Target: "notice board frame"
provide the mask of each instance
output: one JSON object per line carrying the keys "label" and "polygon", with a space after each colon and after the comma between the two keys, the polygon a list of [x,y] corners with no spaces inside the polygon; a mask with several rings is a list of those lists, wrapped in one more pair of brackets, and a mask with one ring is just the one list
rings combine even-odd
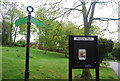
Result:
{"label": "notice board frame", "polygon": [[[72,81],[72,69],[95,69],[96,71],[96,81],[99,81],[99,54],[98,50],[99,52],[98,47],[98,37],[96,36],[77,36],[69,35],[69,81]],[[74,48],[74,37],[83,37],[84,38],[85,37],[90,38],[88,37],[93,38],[94,38],[94,40],[96,43],[97,44],[96,47],[97,48],[96,51],[97,56],[96,59],[97,59],[96,63],[96,67],[88,67],[90,66],[86,67],[73,67],[73,62],[74,64],[73,60]],[[91,40],[80,40],[85,42],[93,40],[92,38]]]}

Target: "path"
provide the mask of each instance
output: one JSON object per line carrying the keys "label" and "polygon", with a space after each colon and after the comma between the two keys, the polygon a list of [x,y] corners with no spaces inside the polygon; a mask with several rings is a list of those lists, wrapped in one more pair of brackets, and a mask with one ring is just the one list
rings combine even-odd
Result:
{"label": "path", "polygon": [[109,61],[109,64],[111,65],[111,69],[112,67],[118,77],[120,78],[120,63]]}

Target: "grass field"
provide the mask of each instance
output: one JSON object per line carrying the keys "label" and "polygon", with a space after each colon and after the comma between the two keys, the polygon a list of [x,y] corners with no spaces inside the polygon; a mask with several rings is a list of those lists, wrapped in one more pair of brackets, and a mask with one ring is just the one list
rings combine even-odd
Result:
{"label": "grass field", "polygon": [[[47,52],[47,54],[44,54],[44,51],[36,49],[31,49],[30,52],[30,79],[68,79],[68,58],[65,58],[63,54],[52,52]],[[5,79],[24,79],[24,75],[25,61],[25,48],[21,47],[2,47],[2,78]],[[100,68],[100,78],[103,79],[117,79],[117,77],[114,72],[111,68]],[[74,69],[73,72],[73,78],[77,76],[80,76],[82,73],[82,71],[77,69],[78,70]],[[95,78],[95,70],[93,69],[91,69],[91,73],[93,78]]]}
{"label": "grass field", "polygon": [[120,61],[111,59],[107,59],[107,61],[111,61],[120,63]]}

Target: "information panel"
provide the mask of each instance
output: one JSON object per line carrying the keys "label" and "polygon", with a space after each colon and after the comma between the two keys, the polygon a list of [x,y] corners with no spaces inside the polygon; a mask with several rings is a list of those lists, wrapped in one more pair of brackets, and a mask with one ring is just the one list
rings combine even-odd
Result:
{"label": "information panel", "polygon": [[70,53],[69,58],[70,61],[69,62],[73,69],[74,68],[97,68],[98,66],[98,45],[97,36],[69,36],[69,55]]}

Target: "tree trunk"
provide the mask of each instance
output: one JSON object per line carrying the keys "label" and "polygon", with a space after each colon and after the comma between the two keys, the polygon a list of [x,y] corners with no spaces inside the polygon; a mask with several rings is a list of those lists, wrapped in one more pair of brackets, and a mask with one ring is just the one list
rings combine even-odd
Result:
{"label": "tree trunk", "polygon": [[[84,34],[85,36],[89,36],[89,30],[90,30],[93,19],[94,12],[95,6],[96,3],[91,4],[92,7],[90,7],[91,9],[91,13],[89,13],[89,10],[88,13],[86,7],[85,2],[82,3],[82,7],[83,11],[82,9],[84,23]],[[82,73],[81,78],[85,79],[89,79],[93,77],[92,76],[89,69],[83,69]],[[88,18],[88,14],[90,14],[90,16],[89,21]]]}
{"label": "tree trunk", "polygon": [[[92,78],[92,76],[89,69],[83,69],[82,72],[81,78],[83,79],[87,79],[87,80],[91,78]],[[91,28],[87,27],[84,27],[84,35],[87,36],[89,35],[89,29]],[[86,26],[86,25],[85,24],[85,26]]]}
{"label": "tree trunk", "polygon": [[92,76],[89,69],[83,69],[81,77],[83,79],[87,79],[87,80],[91,78],[92,78]]}
{"label": "tree trunk", "polygon": [[6,36],[6,32],[5,23],[5,21],[3,17],[2,26],[2,43],[5,47],[7,42]]}
{"label": "tree trunk", "polygon": [[3,28],[2,33],[2,45],[6,45],[5,40],[4,41],[5,37],[5,33]]}
{"label": "tree trunk", "polygon": [[13,26],[13,15],[12,14],[11,19],[10,32],[10,39],[9,46],[12,46],[12,32],[13,28],[12,30]]}
{"label": "tree trunk", "polygon": [[47,54],[47,50],[48,51],[46,48],[44,54]]}
{"label": "tree trunk", "polygon": [[84,35],[87,36],[89,35],[89,32],[90,28],[88,27],[84,27]]}
{"label": "tree trunk", "polygon": [[15,32],[14,38],[14,42],[15,44],[16,38],[18,27],[16,27]]}
{"label": "tree trunk", "polygon": [[12,26],[11,24],[10,31],[10,39],[9,46],[12,46]]}
{"label": "tree trunk", "polygon": [[[82,72],[81,78],[83,79],[90,80],[88,79],[92,78],[92,76],[89,69],[83,69]],[[85,23],[84,28],[84,34],[85,36],[89,36],[89,32],[90,28],[88,25],[88,23]]]}

